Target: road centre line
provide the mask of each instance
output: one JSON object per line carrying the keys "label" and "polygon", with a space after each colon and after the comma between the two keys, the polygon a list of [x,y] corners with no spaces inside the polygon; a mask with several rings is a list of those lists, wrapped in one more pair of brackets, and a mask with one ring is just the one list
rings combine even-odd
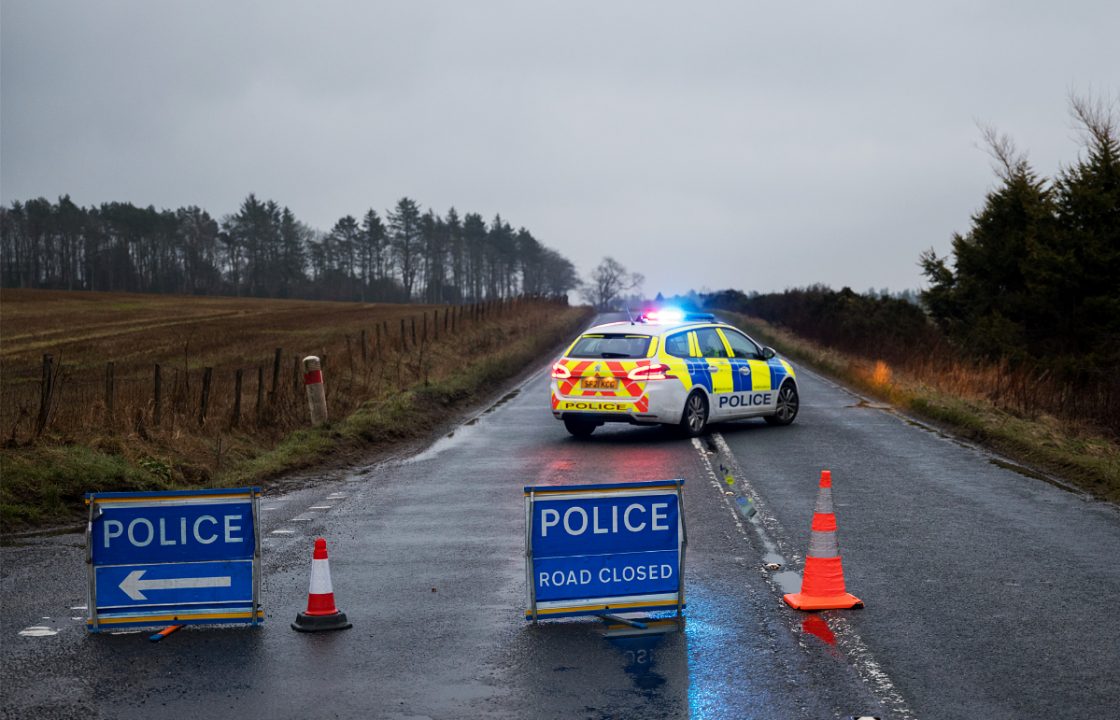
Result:
{"label": "road centre line", "polygon": [[312,506],[308,508],[308,510],[315,511],[327,510],[331,509],[332,505],[315,505],[317,506]]}
{"label": "road centre line", "polygon": [[[876,699],[891,712],[891,716],[905,720],[915,718],[914,714],[891,679],[876,660],[870,650],[845,616],[826,611],[817,615],[827,622],[837,639],[837,647]],[[793,551],[786,540],[789,536],[773,514],[769,510],[766,502],[751,483],[721,433],[712,432],[710,438],[721,461],[730,471],[739,487],[753,502],[758,513],[748,523],[764,547],[777,549],[782,556],[793,559],[800,566],[805,566],[802,555]],[[718,490],[722,501],[731,513],[740,532],[745,535],[746,528],[733,500],[734,493],[725,494],[724,487],[712,464],[712,460],[702,441],[696,438],[693,443],[714,487]],[[799,617],[791,611],[784,613],[789,631],[799,637],[799,643],[804,647],[805,634],[801,627]],[[785,593],[772,573],[760,563],[759,570],[772,591],[780,598]]]}
{"label": "road centre line", "polygon": [[290,529],[278,529],[273,531],[269,534],[278,535],[293,535],[295,531]]}

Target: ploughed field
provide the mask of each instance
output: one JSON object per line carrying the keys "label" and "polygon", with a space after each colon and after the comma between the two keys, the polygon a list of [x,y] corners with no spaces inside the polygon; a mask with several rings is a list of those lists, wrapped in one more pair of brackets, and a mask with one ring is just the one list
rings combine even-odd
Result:
{"label": "ploughed field", "polygon": [[[301,466],[337,447],[405,438],[417,427],[429,427],[447,406],[488,390],[573,332],[589,311],[539,299],[517,299],[465,305],[411,305],[3,289],[0,295],[0,427],[5,482],[0,494],[5,529],[59,519],[74,503],[78,476],[88,477],[87,490],[196,486],[235,480],[256,480],[287,468]],[[311,432],[300,361],[310,354],[322,358],[331,428]]]}

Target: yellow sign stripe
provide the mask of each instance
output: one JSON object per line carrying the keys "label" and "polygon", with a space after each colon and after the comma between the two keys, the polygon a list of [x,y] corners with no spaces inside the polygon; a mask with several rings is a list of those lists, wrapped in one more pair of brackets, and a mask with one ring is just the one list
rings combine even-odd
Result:
{"label": "yellow sign stripe", "polygon": [[[98,617],[98,625],[107,625],[129,623],[156,623],[197,620],[236,619],[252,619],[252,612],[242,612],[240,613],[209,613],[192,615],[184,613],[147,616],[110,617]],[[264,620],[264,611],[258,611],[258,619]],[[86,625],[93,627],[93,621],[87,618]]]}
{"label": "yellow sign stripe", "polygon": [[594,493],[635,492],[658,491],[670,491],[677,492],[678,486],[674,485],[668,485],[666,486],[654,486],[638,488],[618,488],[596,489],[558,490],[537,490],[533,493],[527,492],[522,492],[526,498],[532,494],[536,496],[549,495],[579,494]]}
{"label": "yellow sign stripe", "polygon": [[[123,503],[154,502],[171,502],[179,500],[239,499],[252,499],[251,493],[239,494],[201,495],[188,495],[176,497],[156,496],[134,497],[103,497],[94,499],[99,503]],[[90,504],[91,500],[86,497],[85,504]]]}
{"label": "yellow sign stripe", "polygon": [[[666,601],[649,601],[629,603],[593,605],[542,609],[538,608],[537,615],[541,616],[553,614],[572,612],[591,612],[613,610],[619,610],[628,608],[657,606],[674,607],[678,605],[677,601],[671,600]],[[524,615],[531,618],[533,614],[531,610],[527,610]]]}

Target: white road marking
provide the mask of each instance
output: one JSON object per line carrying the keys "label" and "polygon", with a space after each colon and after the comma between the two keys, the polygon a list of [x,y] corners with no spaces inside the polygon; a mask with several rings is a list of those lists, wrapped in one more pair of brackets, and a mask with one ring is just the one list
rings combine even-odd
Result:
{"label": "white road marking", "polygon": [[68,609],[75,610],[87,610],[89,606],[85,605],[80,605],[78,606],[72,606]]}
{"label": "white road marking", "polygon": [[344,493],[333,493],[327,496],[327,500],[338,500],[346,498],[348,496]]}
{"label": "white road marking", "polygon": [[56,629],[44,626],[32,626],[21,630],[18,634],[25,637],[44,637],[57,635],[60,632]]}
{"label": "white road marking", "polygon": [[312,506],[308,509],[312,511],[326,510],[331,509],[332,505],[315,505],[317,506]]}
{"label": "white road marking", "polygon": [[[891,679],[878,663],[867,646],[845,616],[830,615],[824,618],[837,639],[837,646],[876,699],[892,712],[892,716],[905,720],[915,718],[914,714]],[[782,538],[789,537],[783,527],[769,511],[767,504],[752,485],[724,438],[718,433],[711,433],[710,436],[722,461],[729,467],[741,491],[751,498],[758,512],[748,523],[767,552],[762,558],[764,563],[786,564],[783,558],[791,557],[799,564],[804,565],[803,557],[792,550]],[[745,534],[746,528],[733,500],[724,494],[724,489],[712,463],[711,454],[699,439],[693,439],[693,444],[708,472],[711,483],[716,488],[735,519],[736,527]],[[801,576],[791,571],[769,572],[762,566],[762,574],[773,591],[780,597],[786,593],[799,591]],[[790,632],[801,633],[797,616],[788,615]]]}
{"label": "white road marking", "polygon": [[292,535],[296,531],[289,529],[279,529],[277,530],[271,531],[271,534],[278,535]]}

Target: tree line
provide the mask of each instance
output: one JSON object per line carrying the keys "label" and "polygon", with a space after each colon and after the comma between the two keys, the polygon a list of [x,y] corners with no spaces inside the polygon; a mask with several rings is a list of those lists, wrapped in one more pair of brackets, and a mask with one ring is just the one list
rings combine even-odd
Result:
{"label": "tree line", "polygon": [[1118,119],[1113,105],[1074,98],[1070,107],[1083,141],[1078,160],[1048,179],[1038,175],[1008,137],[989,129],[983,131],[999,177],[965,234],[953,234],[951,255],[942,258],[929,249],[918,261],[929,283],[916,304],[910,298],[815,286],[765,294],[729,290],[702,297],[704,305],[757,316],[824,344],[851,353],[904,363],[925,362],[938,358],[1003,367],[1005,376],[1025,379],[1023,394],[1048,395],[1045,410],[1065,417],[1089,419],[1116,430],[1120,427],[1120,144]]}
{"label": "tree line", "polygon": [[0,284],[6,287],[395,302],[460,303],[520,296],[562,298],[580,283],[574,265],[560,253],[543,245],[524,227],[515,229],[498,214],[488,224],[479,213],[460,215],[453,207],[442,216],[405,196],[383,215],[370,208],[361,218],[345,215],[327,232],[317,231],[295,217],[290,209],[249,194],[236,213],[219,220],[197,206],[158,210],[115,201],[82,208],[63,195],[55,204],[42,197],[0,208]]}
{"label": "tree line", "polygon": [[1069,381],[1096,385],[1107,380],[1115,385],[1120,364],[1120,125],[1113,105],[1074,98],[1070,110],[1084,143],[1078,161],[1060,170],[1054,178],[1040,177],[1008,137],[989,129],[984,133],[1000,181],[989,194],[967,233],[953,235],[951,258],[937,256],[931,249],[921,256],[921,267],[931,286],[921,296],[934,322],[958,345],[972,354],[1043,367]]}

